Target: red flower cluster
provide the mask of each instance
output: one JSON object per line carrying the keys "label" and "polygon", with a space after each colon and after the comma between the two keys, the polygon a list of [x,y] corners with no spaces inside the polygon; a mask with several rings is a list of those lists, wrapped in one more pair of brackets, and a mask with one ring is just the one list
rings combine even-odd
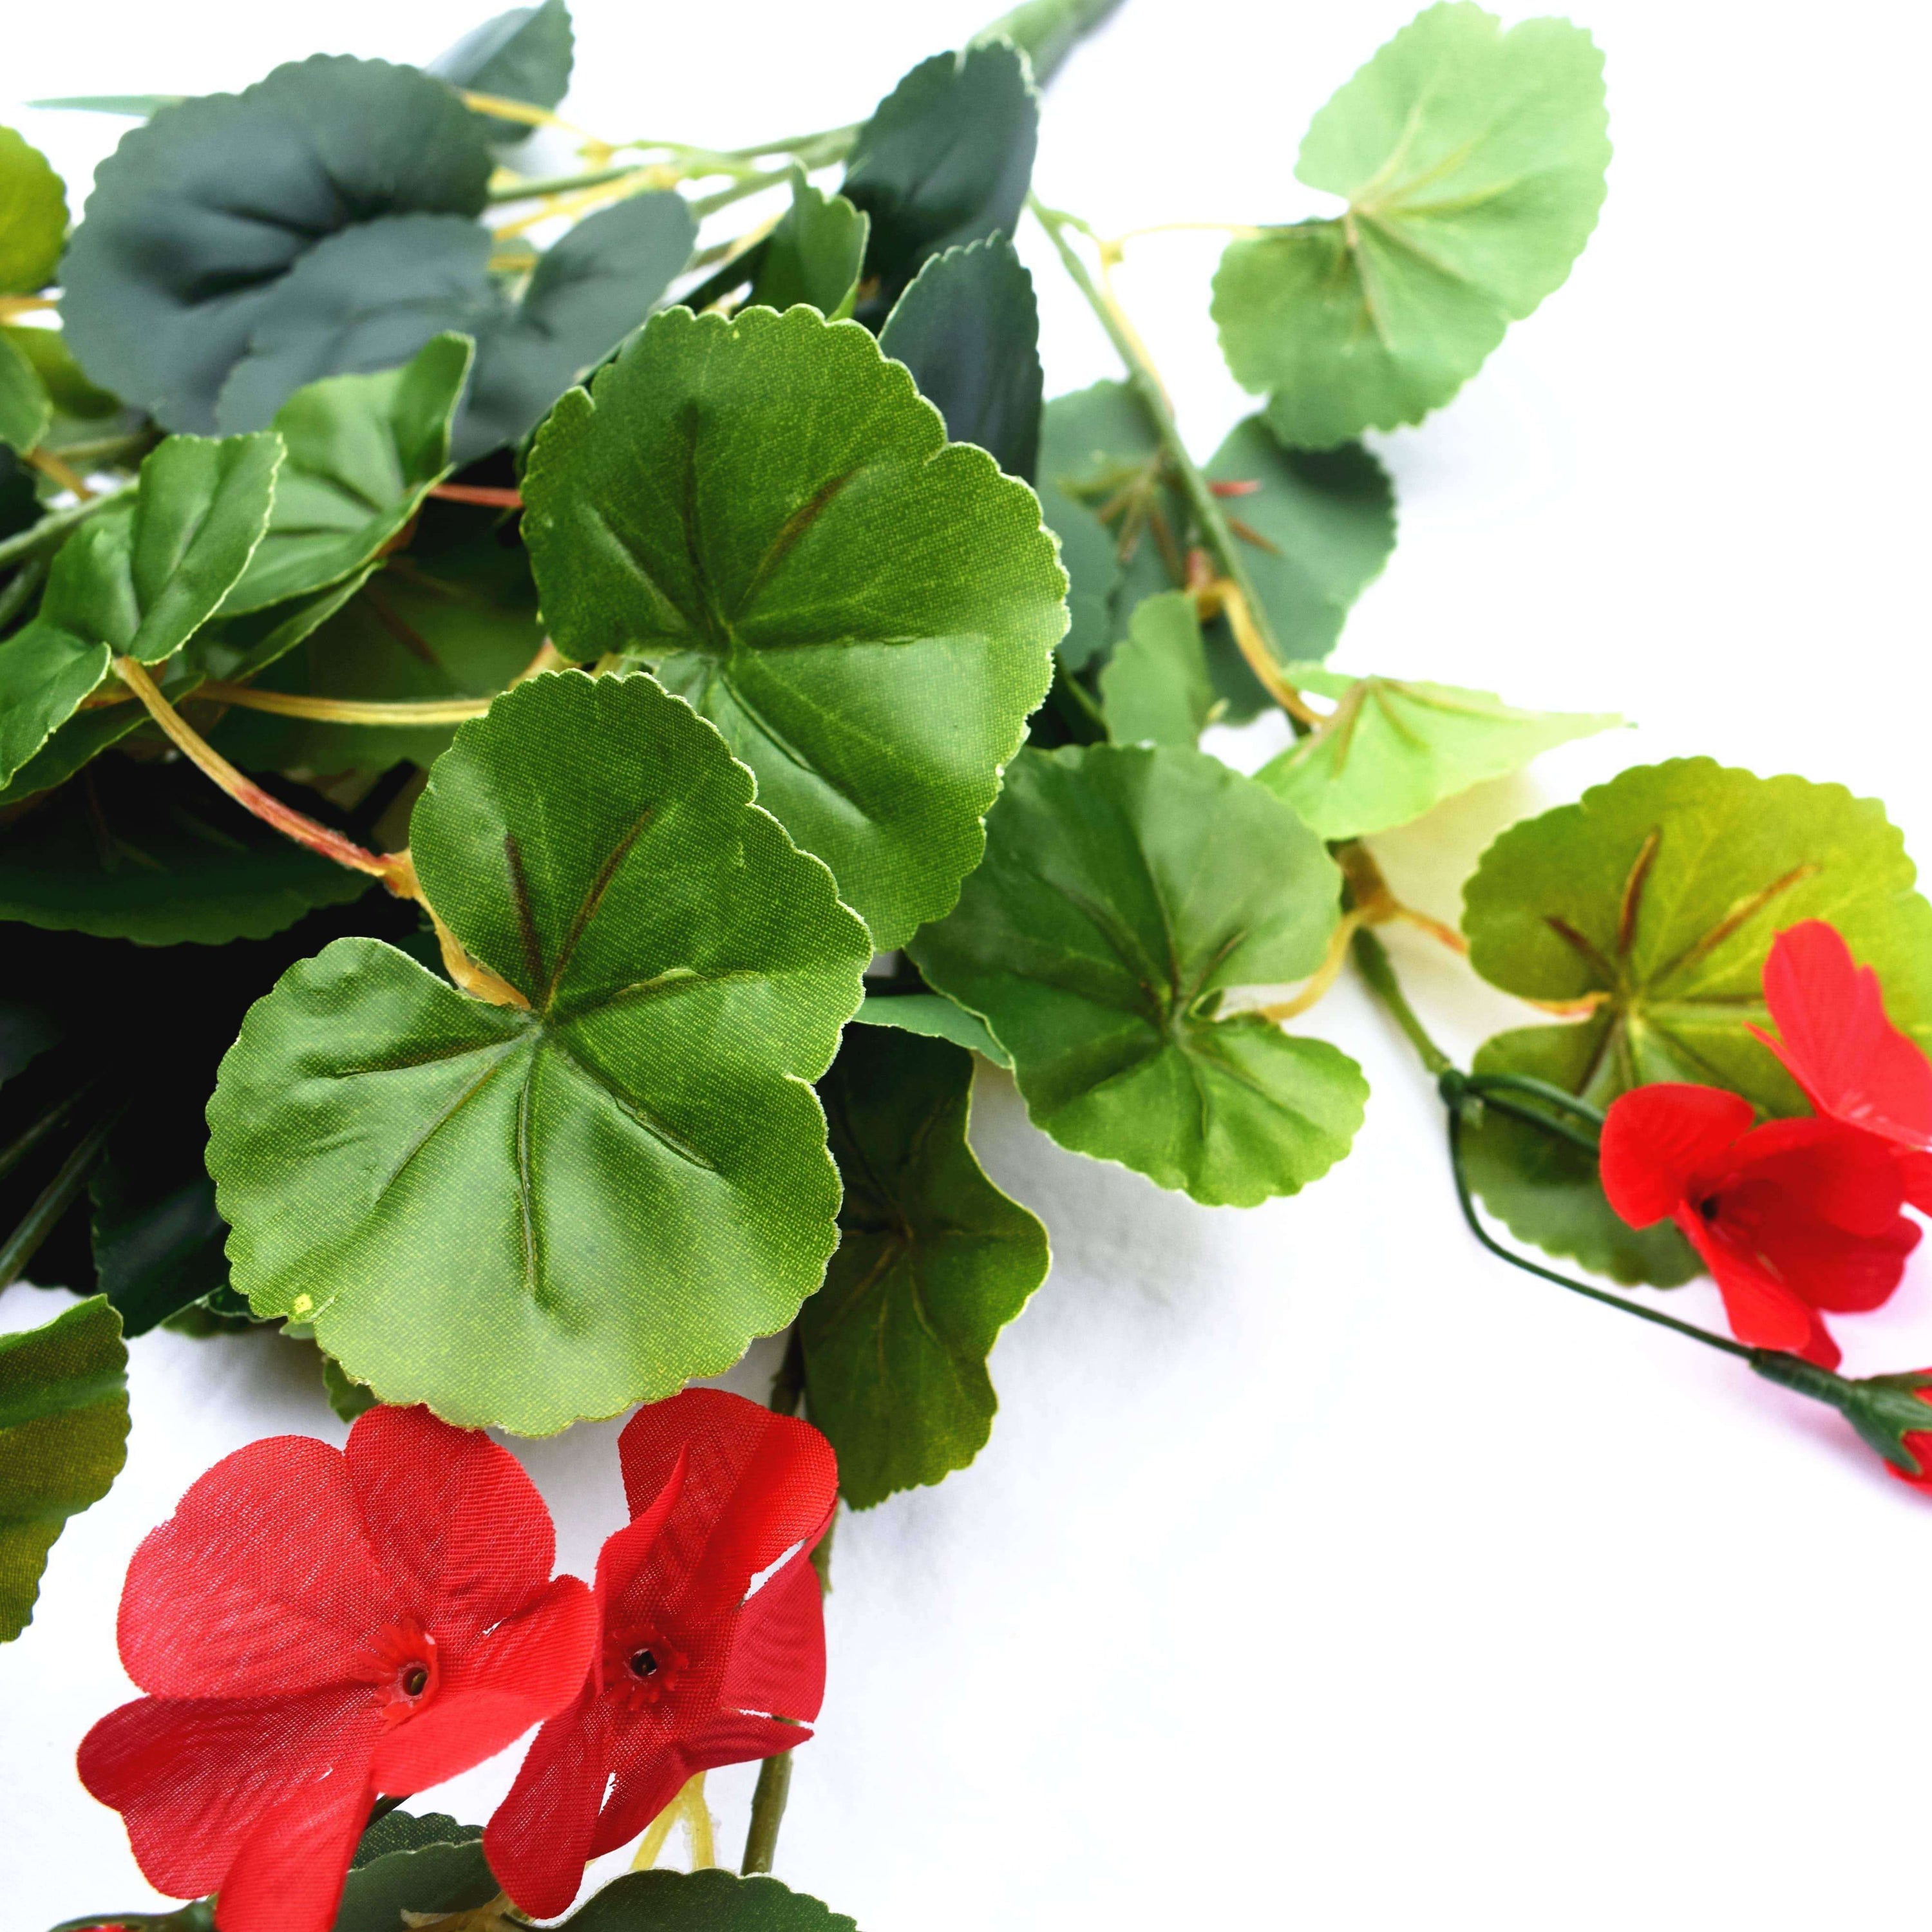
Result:
{"label": "red flower cluster", "polygon": [[1779,1037],[1751,1029],[1775,1052],[1811,1101],[1815,1118],[1754,1126],[1751,1105],[1724,1090],[1676,1083],[1642,1087],[1619,1097],[1610,1110],[1601,1141],[1601,1180],[1612,1208],[1634,1227],[1671,1219],[1696,1250],[1720,1288],[1733,1334],[1750,1346],[1790,1351],[1828,1368],[1840,1358],[1820,1313],[1863,1312],[1880,1306],[1894,1290],[1921,1231],[1900,1211],[1904,1204],[1932,1209],[1932,1063],[1886,1019],[1876,974],[1856,967],[1840,935],[1822,922],[1810,921],[1780,934],[1766,966],[1763,986]]}
{"label": "red flower cluster", "polygon": [[563,1910],[576,1892],[585,1857],[636,1834],[698,1768],[768,1756],[801,1741],[822,1700],[825,1660],[817,1579],[805,1558],[830,1521],[837,1490],[833,1452],[816,1430],[732,1396],[698,1390],[638,1413],[620,1439],[634,1520],[604,1546],[594,1595],[575,1577],[550,1578],[554,1529],[536,1487],[506,1450],[418,1409],[374,1408],[357,1420],[342,1453],[308,1437],[270,1438],[223,1459],[190,1490],[173,1517],[147,1538],[130,1564],[118,1626],[122,1662],[147,1696],[109,1714],[83,1740],[78,1763],[86,1788],[123,1814],[138,1862],[156,1888],[179,1898],[216,1892],[220,1932],[328,1932],[354,1850],[379,1794],[403,1797],[467,1770],[544,1724],[517,1786],[488,1828],[487,1853],[514,1901],[540,1916]]}

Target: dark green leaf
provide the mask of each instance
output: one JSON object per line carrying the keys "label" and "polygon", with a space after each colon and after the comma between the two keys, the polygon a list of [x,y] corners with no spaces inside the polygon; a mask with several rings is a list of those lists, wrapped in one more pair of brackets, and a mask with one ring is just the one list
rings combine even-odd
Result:
{"label": "dark green leaf", "polygon": [[854,1921],[768,1876],[740,1877],[722,1870],[707,1870],[688,1874],[662,1870],[626,1874],[604,1887],[562,1924],[571,1932],[858,1932]]}
{"label": "dark green leaf", "polygon": [[460,731],[413,812],[411,847],[425,893],[472,957],[519,990],[529,1010],[469,998],[388,946],[345,939],[292,970],[248,1018],[211,1102],[208,1162],[232,1234],[230,1269],[258,1312],[310,1322],[320,1346],[386,1401],[425,1401],[452,1420],[540,1434],[661,1396],[735,1360],[750,1338],[788,1323],[832,1251],[837,1186],[812,1093],[859,998],[870,944],[820,865],[794,849],[712,730],[650,679],[568,674],[530,680]]}
{"label": "dark green leaf", "polygon": [[1292,664],[1284,669],[1291,685],[1337,700],[1326,722],[1264,766],[1256,776],[1327,840],[1365,836],[1410,822],[1473,784],[1516,771],[1556,745],[1617,727],[1624,722],[1613,714],[1532,713],[1508,706],[1491,693],[1376,676],[1356,678],[1325,671],[1316,664]]}
{"label": "dark green leaf", "polygon": [[573,658],[632,652],[713,723],[758,778],[760,800],[802,847],[824,859],[884,950],[947,908],[983,848],[981,818],[1048,681],[1052,647],[1064,626],[1063,580],[1033,496],[976,448],[946,445],[937,416],[864,332],[798,307],[784,316],[754,308],[731,321],[676,309],[657,316],[585,392],[566,394],[539,435],[524,479],[525,532],[553,639]]}
{"label": "dark green leaf", "polygon": [[283,67],[238,95],[209,94],[167,107],[129,132],[103,166],[64,262],[62,309],[69,343],[92,377],[176,429],[213,429],[218,396],[262,319],[277,303],[284,277],[322,241],[354,225],[421,214],[475,217],[483,208],[492,161],[479,124],[444,84],[412,68],[320,55]]}
{"label": "dark green leaf", "polygon": [[324,1388],[332,1408],[340,1420],[349,1424],[377,1404],[377,1399],[367,1386],[350,1378],[333,1358],[323,1354],[320,1358]]}
{"label": "dark green leaf", "polygon": [[443,1814],[414,1816],[400,1810],[389,1812],[364,1832],[345,1884],[332,1932],[396,1932],[413,1921],[405,1915],[436,1916],[476,1910],[496,1897],[500,1888],[484,1856],[481,1828],[461,1826]]}
{"label": "dark green leaf", "polygon": [[91,1174],[92,1235],[98,1285],[119,1313],[126,1335],[139,1336],[226,1283],[228,1274],[224,1248],[226,1232],[201,1160],[206,1132],[200,1116],[206,1091],[166,1092],[149,1088],[110,1132],[103,1158]]}
{"label": "dark green leaf", "polygon": [[1060,663],[1068,671],[1078,670],[1107,652],[1112,639],[1112,605],[1121,574],[1114,538],[1107,528],[1083,505],[1042,477],[1037,486],[1044,522],[1058,539],[1060,561],[1068,577],[1069,627],[1058,649]]}
{"label": "dark green leaf", "polygon": [[[486,21],[427,64],[426,71],[461,89],[554,110],[568,91],[574,54],[571,16],[563,0],[542,0],[542,4],[514,8]],[[498,145],[521,142],[532,131],[530,124],[482,114],[485,138]]]}
{"label": "dark green leaf", "polygon": [[4,336],[0,336],[0,442],[23,456],[38,446],[46,434],[52,417],[51,401],[34,367],[23,352]]}
{"label": "dark green leaf", "polygon": [[461,1824],[447,1814],[413,1814],[399,1809],[386,1813],[365,1830],[358,1844],[350,1870],[361,1870],[382,1857],[434,1846],[459,1846],[482,1840],[483,1828]]}
{"label": "dark green leaf", "polygon": [[1195,746],[1217,702],[1192,599],[1185,592],[1168,592],[1148,598],[1134,612],[1128,640],[1116,650],[1100,680],[1109,736],[1116,742]]}
{"label": "dark green leaf", "polygon": [[12,128],[0,127],[0,295],[35,293],[55,279],[67,233],[68,212],[63,184],[45,158]]}
{"label": "dark green leaf", "polygon": [[[1932,1043],[1932,908],[1913,889],[1915,868],[1877,802],[1788,776],[1767,780],[1695,758],[1636,769],[1501,836],[1466,889],[1465,926],[1475,969],[1504,991],[1537,1000],[1594,1002],[1581,1022],[1505,1033],[1488,1042],[1475,1063],[1480,1071],[1526,1072],[1605,1106],[1635,1084],[1675,1080],[1726,1087],[1774,1114],[1802,1111],[1802,1099],[1772,1054],[1744,1030],[1768,1023],[1760,986],[1762,964],[1777,932],[1808,917],[1827,919],[1881,978],[1891,1018],[1922,1043]],[[1681,1280],[1688,1271],[1682,1244],[1626,1230],[1601,1199],[1587,1156],[1555,1150],[1537,1130],[1493,1118],[1470,1137],[1473,1174],[1488,1204],[1520,1236],[1622,1280]]]}
{"label": "dark green leaf", "polygon": [[1048,1270],[1048,1240],[1040,1222],[988,1181],[966,1142],[974,1063],[962,1048],[896,1030],[854,1029],[820,1089],[844,1188],[840,1241],[822,1287],[800,1314],[810,1414],[838,1450],[840,1492],[854,1508],[867,1508],[898,1490],[935,1482],[970,1462],[988,1438],[997,1403],[986,1362],[1000,1329],[1018,1314]]}
{"label": "dark green leaf", "polygon": [[910,1034],[946,1041],[978,1052],[995,1064],[1010,1070],[1012,1060],[982,1018],[943,995],[928,992],[891,994],[868,993],[854,1018],[854,1024],[896,1028]]}
{"label": "dark green leaf", "polygon": [[1501,340],[1509,321],[1526,316],[1564,280],[1596,223],[1610,155],[1600,56],[1586,32],[1559,19],[1527,20],[1504,33],[1496,18],[1470,3],[1431,6],[1379,50],[1315,116],[1296,165],[1298,179],[1348,200],[1343,216],[1300,223],[1231,244],[1215,278],[1213,309],[1231,371],[1246,388],[1271,392],[1268,419],[1284,442],[1319,448],[1346,442],[1366,429],[1414,422],[1450,398]]}
{"label": "dark green leaf", "polygon": [[263,937],[282,929],[313,907],[355,898],[370,882],[293,844],[230,801],[186,765],[136,764],[118,758],[98,761],[76,782],[60,788],[0,830],[0,918],[153,946]]}
{"label": "dark green leaf", "polygon": [[832,320],[849,316],[856,293],[869,226],[868,218],[842,196],[820,190],[808,182],[802,170],[796,170],[792,179],[793,204],[760,250],[748,302],[783,310],[802,302],[815,308]]}
{"label": "dark green leaf", "polygon": [[992,236],[1013,234],[1030,182],[1037,134],[1038,104],[1022,56],[1004,42],[934,56],[915,66],[880,104],[854,142],[842,187],[846,198],[872,218],[865,268],[870,291],[862,292],[861,317],[877,327],[924,260],[947,249]]}
{"label": "dark green leaf", "polygon": [[55,556],[41,608],[32,622],[0,644],[0,784],[8,784],[106,676],[113,658],[125,655],[152,664],[171,657],[205,624],[242,574],[268,524],[283,447],[272,434],[215,440],[186,436],[168,438],[145,460],[134,493],[80,528]]}
{"label": "dark green leaf", "polygon": [[883,352],[908,364],[922,394],[940,410],[950,440],[976,444],[989,451],[1004,471],[1030,482],[1037,464],[1043,382],[1038,352],[1038,314],[1031,278],[1006,236],[1000,235],[931,257],[896,304],[879,338]]}
{"label": "dark green leaf", "polygon": [[1339,914],[1340,874],[1318,838],[1265,790],[1203,754],[1181,749],[1095,746],[1020,755],[988,820],[988,854],[948,918],[921,932],[908,949],[931,984],[986,1018],[1013,1058],[1016,1080],[1036,1124],[1072,1150],[1118,1161],[1209,1204],[1246,1205],[1300,1188],[1343,1156],[1361,1118],[1366,1087],[1353,1061],[1324,1042],[1292,1037],[1255,1012],[1220,1015],[1230,989],[1300,980],[1319,966]]}
{"label": "dark green leaf", "polygon": [[39,1328],[0,1337],[0,1642],[17,1637],[30,1620],[49,1552],[67,1520],[104,1496],[124,1462],[128,1413],[125,1385],[126,1354],[118,1317],[102,1298],[76,1305]]}

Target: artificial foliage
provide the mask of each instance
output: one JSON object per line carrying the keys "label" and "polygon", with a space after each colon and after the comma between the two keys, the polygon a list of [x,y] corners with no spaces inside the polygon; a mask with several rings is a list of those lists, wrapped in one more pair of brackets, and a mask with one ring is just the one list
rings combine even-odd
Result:
{"label": "artificial foliage", "polygon": [[[853,1920],[771,1876],[793,1760],[828,1705],[823,1594],[836,1518],[967,1472],[997,1428],[998,1337],[1052,1283],[1048,1229],[985,1173],[971,1141],[975,1096],[1004,1081],[1054,1142],[1211,1208],[1246,1208],[1322,1184],[1378,1120],[1320,1002],[1352,970],[1415,1049],[1442,1102],[1450,1172],[1472,1236],[1504,1262],[1703,1345],[1838,1411],[1902,1482],[1932,1489],[1932,1373],[1840,1376],[1834,1329],[1891,1298],[1932,1196],[1932,914],[1883,808],[1836,786],[1683,758],[1635,770],[1504,831],[1467,880],[1457,928],[1400,901],[1368,842],[1618,718],[1632,694],[1552,652],[1552,712],[1464,688],[1419,646],[1386,674],[1360,667],[1346,626],[1395,552],[1399,510],[1379,433],[1441,410],[1572,269],[1596,224],[1610,161],[1601,52],[1574,24],[1431,5],[1345,80],[1306,132],[1294,172],[1238,209],[1201,317],[1257,406],[1215,446],[1181,422],[1111,273],[1161,231],[1104,234],[1033,178],[1046,83],[1119,0],[1033,0],[892,82],[863,122],[734,148],[599,139],[564,118],[578,37],[566,0],[488,19],[427,65],[320,52],[233,92],[63,101],[130,122],[86,192],[0,128],[0,1288],[80,1297],[0,1337],[0,1638],[22,1638],[62,1531],[143,1447],[126,1370],[164,1325],[217,1361],[238,1330],[276,1331],[348,1438],[260,1441],[217,1462],[134,1555],[119,1610],[121,1658],[143,1695],[88,1730],[78,1768],[177,1912],[74,1918],[212,1932],[380,1932],[430,1922],[490,1932],[545,1917],[587,1932],[854,1932]],[[554,1576],[548,1514],[500,1442],[629,1412],[617,1444],[626,1504],[587,1580]],[[1524,1007],[1463,1070],[1431,1040],[1382,935],[1406,927]],[[1032,260],[1064,272],[1118,358],[1118,375],[1050,395]],[[535,1730],[502,1807],[478,1823],[416,1796]],[[717,1868],[706,1771],[758,1760],[740,1874]],[[1722,1290],[1728,1334],[1608,1288],[1704,1273]],[[702,1388],[764,1336],[784,1338],[768,1406]],[[638,1840],[637,1869],[583,1896],[586,1861]],[[650,1869],[679,1825],[698,1870]]]}

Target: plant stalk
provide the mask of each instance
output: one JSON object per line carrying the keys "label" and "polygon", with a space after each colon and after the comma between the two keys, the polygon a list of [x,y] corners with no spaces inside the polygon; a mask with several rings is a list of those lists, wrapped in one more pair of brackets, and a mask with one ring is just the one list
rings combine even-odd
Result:
{"label": "plant stalk", "polygon": [[11,1286],[19,1277],[83,1186],[110,1132],[125,1110],[124,1102],[101,1118],[76,1146],[0,1249],[0,1290]]}

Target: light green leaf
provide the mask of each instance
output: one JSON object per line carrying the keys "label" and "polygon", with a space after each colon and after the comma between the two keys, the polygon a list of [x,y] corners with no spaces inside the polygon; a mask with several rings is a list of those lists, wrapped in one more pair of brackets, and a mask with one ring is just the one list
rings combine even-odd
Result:
{"label": "light green leaf", "polygon": [[220,613],[224,619],[258,612],[337,584],[374,560],[418,512],[428,490],[448,470],[450,424],[470,367],[472,345],[460,336],[445,334],[433,339],[404,368],[377,374],[332,376],[297,391],[276,412],[272,426],[288,450],[267,534]]}
{"label": "light green leaf", "polygon": [[1216,699],[1192,599],[1185,592],[1166,592],[1144,601],[1134,612],[1129,637],[1100,674],[1100,682],[1109,736],[1114,742],[1180,746],[1192,749],[1216,708]]}
{"label": "light green leaf", "polygon": [[973,38],[974,45],[1007,40],[1028,55],[1030,70],[1037,86],[1043,88],[1083,36],[1096,30],[1120,4],[1120,0],[1022,0],[1022,3],[990,22]]}
{"label": "light green leaf", "polygon": [[[1664,1080],[1726,1087],[1774,1114],[1802,1111],[1802,1100],[1774,1058],[1744,1030],[1769,1024],[1760,988],[1762,965],[1776,933],[1808,917],[1828,920],[1881,977],[1890,1016],[1922,1043],[1932,1044],[1932,908],[1913,889],[1915,868],[1878,803],[1790,776],[1767,779],[1696,758],[1631,770],[1569,805],[1509,830],[1492,845],[1466,890],[1465,926],[1475,969],[1504,991],[1541,1001],[1593,1001],[1588,1018],[1568,1025],[1523,1029],[1495,1036],[1476,1058],[1478,1071],[1528,1072],[1605,1106],[1630,1087]],[[1493,1117],[1469,1138],[1472,1176],[1487,1203],[1519,1235],[1623,1280],[1682,1280],[1690,1270],[1683,1246],[1625,1229],[1602,1200],[1589,1158],[1529,1129]]]}
{"label": "light green leaf", "polygon": [[1038,310],[1031,278],[1009,239],[1002,234],[931,257],[900,298],[879,335],[881,351],[908,365],[922,394],[941,411],[950,439],[986,448],[1005,472],[1030,481],[1036,470],[1039,450],[1043,380],[1038,350]]}
{"label": "light green leaf", "polygon": [[877,328],[922,262],[934,254],[995,234],[1012,236],[1029,185],[1037,136],[1038,100],[1022,54],[1004,42],[933,56],[910,69],[860,130],[849,156],[842,189],[846,198],[871,218],[865,274],[878,293],[861,305],[861,319]]}
{"label": "light green leaf", "polygon": [[57,414],[80,422],[96,421],[117,413],[122,408],[118,399],[90,382],[73,356],[59,328],[20,324],[0,326],[0,336],[21,353],[32,367]]}
{"label": "light green leaf", "polygon": [[[568,91],[574,58],[574,34],[566,0],[542,0],[542,4],[519,6],[495,16],[465,36],[426,65],[426,71],[459,88],[554,110]],[[524,141],[535,130],[530,124],[485,114],[479,116],[486,136],[492,142],[506,146]]]}
{"label": "light green leaf", "polygon": [[627,1873],[604,1887],[560,1925],[570,1932],[858,1932],[854,1920],[768,1876],[740,1877],[722,1870],[709,1869],[688,1874],[666,1870]]}
{"label": "light green leaf", "polygon": [[0,295],[34,294],[55,279],[67,233],[68,211],[62,182],[45,158],[12,128],[0,127]]}
{"label": "light green leaf", "polygon": [[853,1019],[855,1024],[893,1028],[929,1038],[944,1040],[977,1052],[994,1064],[1010,1070],[1012,1060],[982,1018],[942,995],[929,992],[890,994],[868,993]]}
{"label": "light green leaf", "polygon": [[868,218],[840,195],[821,190],[809,184],[802,168],[793,170],[792,204],[760,250],[748,301],[782,311],[801,302],[817,308],[830,320],[849,316],[856,294],[869,228]]}
{"label": "light green leaf", "polygon": [[1256,776],[1327,840],[1362,836],[1408,823],[1472,785],[1514,772],[1556,745],[1622,725],[1616,714],[1532,713],[1506,706],[1492,693],[1375,676],[1355,678],[1325,670],[1316,664],[1294,664],[1284,668],[1289,684],[1337,701],[1325,722],[1264,766]]}
{"label": "light green leaf", "polygon": [[23,456],[37,448],[45,436],[52,417],[51,401],[34,367],[26,356],[10,339],[0,335],[0,442]]}
{"label": "light green leaf", "polygon": [[1037,484],[1044,523],[1058,539],[1060,561],[1068,577],[1069,627],[1058,649],[1061,664],[1068,671],[1078,671],[1108,651],[1112,638],[1112,606],[1121,571],[1112,532],[1082,504],[1043,477]]}
{"label": "light green leaf", "polygon": [[372,881],[303,849],[232,802],[190,767],[110,758],[94,764],[86,785],[67,788],[0,830],[0,918],[158,946],[190,942],[213,945],[275,934],[316,906],[347,902],[365,891]]}
{"label": "light green leaf", "polygon": [[234,1279],[259,1312],[310,1322],[318,1344],[386,1402],[425,1402],[452,1420],[539,1434],[664,1395],[736,1360],[751,1337],[784,1327],[818,1282],[833,1245],[837,1186],[811,1082],[821,1075],[858,1000],[870,944],[820,865],[794,849],[712,730],[650,679],[564,674],[529,680],[459,732],[413,812],[411,848],[425,894],[471,956],[519,991],[528,1010],[469,998],[389,946],[352,938],[294,968],[248,1017],[209,1106],[210,1153]]}
{"label": "light green leaf", "polygon": [[986,1018],[1012,1056],[1016,1080],[1036,1124],[1072,1150],[1120,1162],[1209,1204],[1248,1205],[1300,1189],[1342,1157],[1361,1119],[1366,1086],[1353,1061],[1325,1042],[1291,1036],[1253,1011],[1220,1016],[1230,989],[1299,980],[1319,966],[1339,915],[1340,873],[1318,838],[1266,790],[1203,754],[1182,749],[1096,746],[1020,756],[988,820],[986,862],[967,881],[955,912],[920,934],[908,949],[930,984]]}
{"label": "light green leaf", "polygon": [[982,849],[982,817],[1049,680],[1052,647],[1064,626],[1064,580],[1034,496],[975,447],[946,445],[940,418],[863,330],[797,307],[784,314],[752,308],[733,320],[675,309],[656,316],[592,385],[564,397],[538,436],[524,479],[524,531],[553,640],[573,658],[632,653],[712,722],[758,778],[760,799],[800,846],[824,859],[884,950],[947,908]]}
{"label": "light green leaf", "polygon": [[216,428],[216,400],[261,320],[277,304],[286,274],[331,235],[418,214],[475,218],[483,208],[493,162],[481,125],[445,84],[410,67],[320,55],[282,67],[238,95],[212,94],[163,108],[146,124],[130,129],[102,167],[64,262],[62,309],[69,344],[90,376],[172,428],[206,432]]}
{"label": "light green leaf", "polygon": [[129,1414],[125,1388],[126,1354],[118,1317],[103,1297],[94,1297],[34,1330],[0,1337],[0,1642],[17,1638],[30,1620],[49,1552],[69,1518],[104,1496],[124,1462]]}
{"label": "light green leaf", "polygon": [[482,1852],[481,1828],[462,1826],[444,1814],[414,1816],[399,1810],[386,1814],[365,1832],[345,1882],[332,1932],[398,1932],[412,1922],[407,1913],[429,1917],[476,1911],[497,1897],[500,1888]]}
{"label": "light green leaf", "polygon": [[54,559],[41,608],[32,622],[0,644],[0,784],[8,784],[106,676],[113,658],[127,655],[151,665],[172,656],[208,619],[242,574],[268,524],[283,448],[273,434],[216,440],[183,436],[168,438],[147,457],[128,506],[116,503],[74,532]]}
{"label": "light green leaf", "polygon": [[1049,1259],[1045,1228],[987,1179],[966,1141],[974,1063],[962,1047],[897,1030],[861,1028],[850,1032],[820,1090],[844,1187],[839,1245],[822,1287],[800,1313],[809,1414],[837,1450],[841,1492],[854,1508],[868,1508],[897,1491],[937,1481],[970,1463],[988,1438],[997,1402],[986,1362],[997,1337],[1045,1278]]}
{"label": "light green leaf", "polygon": [[1450,399],[1500,341],[1509,321],[1524,318],[1564,280],[1596,223],[1610,155],[1600,56],[1586,31],[1560,19],[1531,19],[1506,32],[1474,4],[1431,6],[1394,38],[1316,115],[1303,145],[1296,174],[1306,184],[1346,197],[1348,212],[1232,243],[1215,278],[1213,311],[1231,370],[1245,388],[1269,392],[1268,421],[1284,442],[1318,448],[1345,442],[1366,429],[1414,422]]}

